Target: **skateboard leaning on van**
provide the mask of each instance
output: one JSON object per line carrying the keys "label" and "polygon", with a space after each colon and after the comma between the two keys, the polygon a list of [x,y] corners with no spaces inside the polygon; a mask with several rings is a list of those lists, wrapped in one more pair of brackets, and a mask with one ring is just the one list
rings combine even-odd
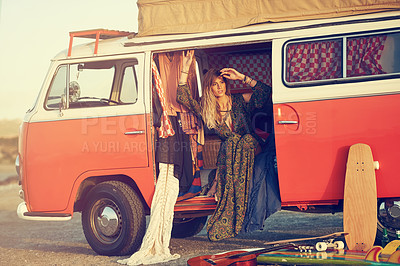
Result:
{"label": "skateboard leaning on van", "polygon": [[376,165],[373,160],[371,148],[366,144],[359,143],[351,146],[349,150],[346,168],[345,184],[344,191],[343,222],[344,231],[350,233],[345,236],[346,243],[349,250],[364,251],[370,250],[373,246],[376,237],[377,217],[377,194],[375,173]]}

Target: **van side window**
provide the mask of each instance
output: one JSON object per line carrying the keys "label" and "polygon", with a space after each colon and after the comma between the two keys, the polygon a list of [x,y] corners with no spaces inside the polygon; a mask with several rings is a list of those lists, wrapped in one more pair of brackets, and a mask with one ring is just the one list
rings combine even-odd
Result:
{"label": "van side window", "polygon": [[351,77],[373,75],[386,74],[380,62],[382,52],[385,48],[384,46],[386,39],[386,35],[377,35],[373,36],[352,37],[347,39],[347,77]]}
{"label": "van side window", "polygon": [[366,78],[370,79],[390,77],[400,73],[400,62],[394,58],[399,58],[400,54],[400,33],[396,32],[388,32],[390,33],[371,34],[342,36],[338,38],[324,38],[309,40],[295,40],[287,43],[284,47],[285,58],[284,79],[287,86],[299,86],[313,83],[324,84],[335,82],[347,82]]}
{"label": "van side window", "polygon": [[322,40],[320,41],[304,42],[291,44],[287,46],[287,63],[286,80],[290,82],[300,82],[316,80],[336,79],[342,77],[342,45],[341,40]]}
{"label": "van side window", "polygon": [[46,108],[49,109],[57,109],[59,108],[59,104],[61,104],[61,100],[63,95],[66,95],[66,88],[67,80],[66,82],[67,70],[67,65],[66,67],[65,65],[58,68],[54,77],[53,78],[47,98],[46,104]]}
{"label": "van side window", "polygon": [[400,33],[396,32],[398,33],[393,33],[382,35],[365,37],[368,38],[373,38],[371,42],[376,44],[370,48],[369,51],[374,51],[379,48],[376,58],[368,61],[368,57],[371,57],[367,54],[367,63],[372,63],[377,62],[377,65],[372,67],[375,69],[378,68],[382,73],[391,74],[400,73]]}
{"label": "van side window", "polygon": [[120,102],[125,103],[135,103],[137,100],[138,95],[137,91],[136,80],[135,70],[134,66],[130,66],[124,68],[122,79],[121,88],[120,99],[119,97]]}

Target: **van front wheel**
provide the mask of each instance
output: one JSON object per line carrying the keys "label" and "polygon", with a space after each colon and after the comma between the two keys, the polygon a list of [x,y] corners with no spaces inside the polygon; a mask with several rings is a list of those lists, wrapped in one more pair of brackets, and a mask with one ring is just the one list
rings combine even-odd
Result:
{"label": "van front wheel", "polygon": [[85,236],[89,244],[96,253],[109,256],[112,255],[130,255],[140,247],[145,231],[146,223],[143,205],[140,199],[134,190],[124,183],[117,181],[107,181],[97,185],[89,192],[85,206],[82,212],[82,225]]}

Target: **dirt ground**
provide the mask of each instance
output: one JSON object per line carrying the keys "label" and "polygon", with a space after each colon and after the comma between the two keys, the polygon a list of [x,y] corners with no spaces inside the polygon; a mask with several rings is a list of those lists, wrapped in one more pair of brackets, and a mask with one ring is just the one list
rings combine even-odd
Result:
{"label": "dirt ground", "polygon": [[[14,181],[9,184],[0,184],[0,265],[119,265],[116,260],[127,257],[110,257],[97,255],[89,246],[84,236],[79,213],[75,213],[73,219],[67,222],[50,222],[28,221],[17,218],[16,209],[21,200],[18,195],[19,187]],[[185,265],[188,259],[196,256],[213,254],[230,250],[246,248],[258,248],[263,247],[263,242],[268,241],[322,235],[342,230],[342,214],[311,214],[281,211],[268,218],[265,224],[266,230],[237,236],[239,237],[218,242],[209,242],[204,230],[197,236],[184,239],[172,239],[170,245],[171,253],[177,253],[181,255],[180,259],[159,265]]]}

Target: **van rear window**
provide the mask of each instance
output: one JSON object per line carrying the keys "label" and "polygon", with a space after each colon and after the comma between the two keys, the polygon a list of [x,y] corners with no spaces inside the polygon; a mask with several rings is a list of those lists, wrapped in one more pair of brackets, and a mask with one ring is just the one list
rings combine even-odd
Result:
{"label": "van rear window", "polygon": [[391,32],[385,33],[354,36],[344,36],[332,38],[324,38],[309,40],[297,40],[286,43],[284,47],[284,80],[287,86],[299,86],[313,84],[323,84],[337,82],[343,82],[368,78],[366,79],[382,78],[396,76],[400,73],[400,62],[393,59],[400,57],[400,32]]}

